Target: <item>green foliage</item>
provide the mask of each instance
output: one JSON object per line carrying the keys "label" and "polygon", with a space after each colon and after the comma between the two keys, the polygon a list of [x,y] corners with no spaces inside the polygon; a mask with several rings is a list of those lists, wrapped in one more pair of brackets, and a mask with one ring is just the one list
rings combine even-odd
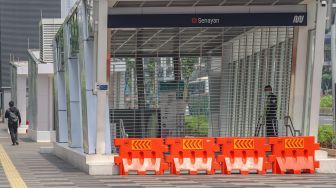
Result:
{"label": "green foliage", "polygon": [[185,82],[184,86],[183,97],[184,101],[188,102],[189,99],[188,98],[189,78],[190,79],[194,71],[195,64],[198,63],[198,59],[196,58],[190,58],[184,57],[186,58],[181,58],[182,74],[183,79]]}
{"label": "green foliage", "polygon": [[189,99],[189,111],[190,115],[208,115],[209,110],[208,107],[209,96],[191,96]]}
{"label": "green foliage", "polygon": [[155,96],[157,92],[156,89],[156,74],[157,74],[156,70],[157,62],[155,58],[150,58],[146,65],[146,71],[148,75],[148,78],[145,78],[145,87],[149,87],[149,98],[151,107],[155,108],[156,106],[156,101]]}
{"label": "green foliage", "polygon": [[189,80],[194,70],[195,64],[198,63],[198,59],[196,58],[181,58],[182,72],[182,73],[184,80]]}
{"label": "green foliage", "polygon": [[324,94],[329,94],[331,90],[332,80],[332,74],[331,67],[329,66],[324,66],[323,69],[322,77],[322,81],[321,86]]}
{"label": "green foliage", "polygon": [[155,138],[159,136],[157,133],[158,133],[158,129],[157,124],[158,126],[157,117],[158,119],[157,114],[158,113],[152,113],[152,116],[150,117],[149,124],[149,128],[148,133],[149,131],[149,137]]}
{"label": "green foliage", "polygon": [[319,127],[318,132],[318,142],[320,143],[321,147],[326,148],[330,148],[332,147],[332,143],[334,135],[333,125],[323,125]]}
{"label": "green foliage", "polygon": [[332,108],[333,103],[332,102],[333,100],[331,95],[324,95],[326,96],[322,96],[320,102],[320,107],[323,108]]}
{"label": "green foliage", "polygon": [[156,63],[155,59],[151,59],[153,58],[149,59],[148,63],[147,64],[147,71],[149,75],[150,78],[154,78],[155,76]]}
{"label": "green foliage", "polygon": [[208,117],[206,116],[197,116],[187,115],[189,116],[185,116],[185,121],[186,135],[189,136],[207,136],[208,134]]}

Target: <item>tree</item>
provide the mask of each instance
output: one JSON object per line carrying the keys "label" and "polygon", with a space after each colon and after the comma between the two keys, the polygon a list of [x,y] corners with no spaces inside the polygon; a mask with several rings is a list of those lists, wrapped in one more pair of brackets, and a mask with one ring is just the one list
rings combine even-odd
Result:
{"label": "tree", "polygon": [[135,103],[135,95],[136,91],[134,74],[135,74],[135,60],[131,58],[125,58],[126,64],[126,81],[129,93],[128,94],[131,101],[130,108],[132,108],[133,110]]}
{"label": "tree", "polygon": [[321,86],[322,88],[323,94],[329,94],[330,92],[330,91],[332,84],[332,78],[331,67],[329,66],[325,66],[323,67],[322,80]]}
{"label": "tree", "polygon": [[192,75],[195,69],[195,64],[199,62],[198,59],[199,58],[193,58],[187,57],[185,58],[181,58],[182,74],[183,78],[185,83],[184,82],[184,87],[183,98],[185,102],[188,102],[188,92],[189,82]]}
{"label": "tree", "polygon": [[[146,79],[147,84],[149,84],[150,92],[150,99],[151,97],[150,103],[151,107],[157,107],[157,103],[156,98],[157,97],[153,97],[157,95],[156,93],[157,87],[157,76],[156,63],[158,63],[154,60],[156,59],[150,58],[147,64],[147,71],[149,78],[150,79]],[[152,99],[154,98],[154,100]]]}

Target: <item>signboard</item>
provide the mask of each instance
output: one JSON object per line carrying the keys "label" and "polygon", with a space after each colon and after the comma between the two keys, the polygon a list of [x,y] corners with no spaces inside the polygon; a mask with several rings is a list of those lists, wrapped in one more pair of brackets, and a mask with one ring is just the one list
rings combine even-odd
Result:
{"label": "signboard", "polygon": [[108,15],[108,28],[139,28],[172,27],[223,27],[246,26],[307,26],[307,13],[303,12],[304,13],[236,13],[214,14],[146,14],[138,15],[134,14],[124,15]]}
{"label": "signboard", "polygon": [[108,91],[108,84],[106,83],[97,83],[96,86],[96,90],[99,91]]}

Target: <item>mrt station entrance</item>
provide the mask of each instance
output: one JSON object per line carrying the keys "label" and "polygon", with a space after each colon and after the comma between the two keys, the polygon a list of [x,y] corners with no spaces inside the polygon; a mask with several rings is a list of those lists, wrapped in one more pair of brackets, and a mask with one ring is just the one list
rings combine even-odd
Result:
{"label": "mrt station entrance", "polygon": [[[265,112],[267,95],[264,91],[265,86],[270,85],[277,100],[275,130],[280,135],[286,135],[285,120],[289,114],[294,32],[294,26],[304,26],[307,22],[305,12],[268,14],[263,13],[245,14],[209,14],[191,15],[187,14],[127,15],[117,15],[109,14],[111,68],[109,84],[111,88],[109,95],[110,118],[114,131],[114,137],[146,138],[161,137],[172,137],[259,136],[265,136],[265,128],[256,133],[258,126],[264,127],[266,122]],[[170,19],[175,20],[166,24],[163,22]],[[231,20],[234,15],[238,20]],[[282,18],[276,22],[274,18]],[[265,17],[261,21],[260,16]]]}
{"label": "mrt station entrance", "polygon": [[[323,61],[323,55],[326,9],[320,1],[254,0],[243,1],[219,0],[159,0],[155,1],[109,0],[79,0],[56,35],[54,42],[55,124],[57,136],[55,146],[56,155],[79,166],[91,174],[112,174],[114,164],[118,163],[121,170],[129,164],[122,164],[120,160],[128,160],[129,152],[143,157],[148,154],[149,161],[159,158],[173,165],[172,158],[162,159],[169,145],[171,157],[179,157],[179,151],[198,155],[211,154],[210,158],[215,161],[215,154],[221,146],[223,156],[233,139],[238,137],[239,152],[250,152],[254,142],[266,161],[264,148],[265,144],[275,145],[286,141],[286,137],[273,137],[265,134],[265,124],[271,122],[273,135],[278,136],[292,135],[317,136],[319,104]],[[303,141],[310,147],[314,142],[314,137],[304,138],[293,137],[288,146],[304,148]],[[119,151],[114,146],[118,147],[121,158],[114,158],[109,154]],[[315,165],[309,165],[310,172],[314,172]],[[276,155],[281,154],[276,149],[271,151]],[[175,166],[170,166],[170,170],[176,170]],[[224,164],[221,157],[217,162]],[[270,118],[270,107],[273,114]]]}

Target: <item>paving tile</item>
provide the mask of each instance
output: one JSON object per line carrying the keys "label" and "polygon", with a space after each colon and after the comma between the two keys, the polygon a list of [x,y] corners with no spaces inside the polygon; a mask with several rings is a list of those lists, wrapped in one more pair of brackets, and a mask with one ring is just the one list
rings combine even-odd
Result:
{"label": "paving tile", "polygon": [[10,188],[10,185],[7,179],[4,170],[3,172],[3,168],[1,164],[1,160],[0,162],[0,188]]}
{"label": "paving tile", "polygon": [[[99,188],[107,188],[111,187],[116,188],[137,188],[152,187],[158,188],[178,187],[189,188],[228,187],[236,188],[239,187],[277,187],[281,188],[294,187],[308,188],[319,187],[336,187],[336,174],[326,174],[278,175],[269,174],[265,175],[211,175],[185,175],[177,176],[173,175],[159,176],[90,176],[82,172],[71,165],[51,154],[39,154],[39,148],[43,146],[51,146],[51,144],[42,144],[31,142],[24,136],[20,136],[21,142],[17,148],[10,145],[10,140],[7,133],[2,129],[0,129],[0,143],[4,148],[29,188],[35,188],[76,187]],[[10,187],[2,168],[0,164],[0,188],[5,188]]]}

